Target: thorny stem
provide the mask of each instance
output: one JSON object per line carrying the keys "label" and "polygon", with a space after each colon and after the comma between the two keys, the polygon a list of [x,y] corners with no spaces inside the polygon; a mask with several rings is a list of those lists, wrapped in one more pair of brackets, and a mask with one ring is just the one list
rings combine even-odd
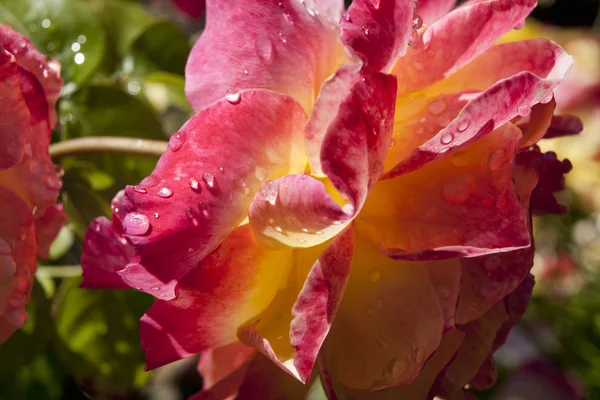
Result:
{"label": "thorny stem", "polygon": [[159,157],[167,150],[167,141],[143,139],[102,136],[76,138],[56,143],[50,145],[49,150],[50,156],[55,159],[81,154],[92,153],[120,153]]}

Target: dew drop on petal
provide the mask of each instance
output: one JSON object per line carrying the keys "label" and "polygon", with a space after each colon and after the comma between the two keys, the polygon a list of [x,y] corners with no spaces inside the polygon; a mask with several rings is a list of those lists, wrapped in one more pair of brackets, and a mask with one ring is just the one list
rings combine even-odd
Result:
{"label": "dew drop on petal", "polygon": [[255,176],[259,181],[263,181],[265,180],[267,176],[267,169],[261,166],[256,166],[255,169]]}
{"label": "dew drop on petal", "polygon": [[470,123],[470,122],[466,120],[461,120],[463,121],[460,121],[457,127],[457,131],[460,132],[464,132],[469,127]]}
{"label": "dew drop on petal", "polygon": [[183,145],[185,142],[187,135],[185,132],[178,132],[171,136],[168,146],[171,151],[175,152],[179,150]]}
{"label": "dew drop on petal", "polygon": [[440,115],[446,109],[446,105],[444,101],[441,99],[436,99],[430,103],[428,107],[428,109],[429,113],[435,116]]}
{"label": "dew drop on petal", "polygon": [[225,96],[226,99],[230,104],[235,105],[240,103],[241,101],[241,94],[238,92],[234,93],[230,93]]}
{"label": "dew drop on petal", "polygon": [[481,293],[483,297],[488,298],[488,299],[497,297],[502,289],[501,285],[500,285],[496,282],[489,282],[485,284],[484,284],[481,290]]}
{"label": "dew drop on petal", "polygon": [[531,110],[531,108],[529,105],[525,104],[522,104],[518,107],[517,112],[519,115],[524,117],[530,114]]}
{"label": "dew drop on petal", "polygon": [[133,185],[133,190],[138,193],[144,194],[147,193],[147,190],[139,185],[135,185],[134,187]]}
{"label": "dew drop on petal", "polygon": [[133,212],[126,215],[123,220],[123,226],[125,234],[134,236],[138,236],[143,235],[149,231],[150,225],[148,218],[144,214]]}
{"label": "dew drop on petal", "polygon": [[506,155],[506,153],[504,149],[494,149],[490,154],[488,158],[488,165],[491,170],[497,170],[503,165]]}
{"label": "dew drop on petal", "polygon": [[396,144],[397,143],[395,139],[391,139],[390,144],[390,149],[394,147]]}
{"label": "dew drop on petal", "polygon": [[342,17],[344,21],[351,23],[352,22],[351,15],[350,17],[349,13],[345,12],[346,13],[343,13]]}
{"label": "dew drop on petal", "polygon": [[380,279],[381,275],[380,270],[376,268],[371,268],[367,273],[367,275],[370,281],[373,282],[378,282]]}
{"label": "dew drop on petal", "polygon": [[138,186],[145,188],[149,188],[157,185],[159,181],[158,180],[157,178],[152,175],[148,176],[143,179],[142,180]]}
{"label": "dew drop on petal", "polygon": [[443,187],[443,195],[444,199],[448,204],[455,205],[461,204],[468,200],[475,188],[475,179],[469,175],[462,175],[451,178]]}
{"label": "dew drop on petal", "polygon": [[281,227],[277,226],[274,227],[275,231],[276,231],[280,233],[283,233],[283,229]]}
{"label": "dew drop on petal", "polygon": [[167,187],[162,187],[157,193],[158,196],[164,198],[168,198],[172,196],[173,194],[173,190]]}
{"label": "dew drop on petal", "polygon": [[191,177],[189,181],[189,185],[192,190],[197,191],[201,190],[200,188],[199,181],[195,178]]}
{"label": "dew drop on petal", "polygon": [[414,349],[413,360],[418,364],[422,364],[425,358],[425,353],[423,349],[419,347],[417,347]]}
{"label": "dew drop on petal", "polygon": [[439,286],[436,291],[437,291],[438,296],[442,299],[446,299],[450,296],[450,292],[448,288],[444,286]]}
{"label": "dew drop on petal", "polygon": [[423,26],[423,22],[422,18],[418,15],[415,15],[413,20],[412,25],[413,29],[419,29]]}
{"label": "dew drop on petal", "polygon": [[205,183],[209,188],[213,188],[215,185],[215,179],[214,175],[208,172],[205,172],[203,175],[203,179]]}
{"label": "dew drop on petal", "polygon": [[442,144],[447,145],[451,143],[454,139],[454,137],[452,133],[446,133],[441,137],[440,141]]}
{"label": "dew drop on petal", "polygon": [[189,207],[186,210],[186,215],[188,219],[190,219],[194,218],[195,214],[195,212],[193,208]]}
{"label": "dew drop on petal", "polygon": [[154,213],[154,218],[157,219],[159,219],[159,213],[157,212]]}

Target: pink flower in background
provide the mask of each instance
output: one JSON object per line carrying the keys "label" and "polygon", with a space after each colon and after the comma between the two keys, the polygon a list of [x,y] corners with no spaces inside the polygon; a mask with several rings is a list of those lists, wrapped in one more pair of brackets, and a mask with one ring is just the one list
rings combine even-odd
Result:
{"label": "pink flower in background", "polygon": [[0,111],[0,343],[4,342],[13,332],[24,324],[27,318],[25,307],[30,297],[33,275],[36,269],[36,257],[48,257],[49,246],[64,222],[63,206],[55,204],[62,183],[56,172],[48,153],[52,129],[56,122],[55,106],[62,84],[59,72],[60,66],[55,60],[47,60],[45,56],[36,50],[27,38],[5,26],[0,26],[0,92],[2,100]]}
{"label": "pink flower in background", "polygon": [[503,34],[520,24],[535,6],[535,0],[473,0],[446,14],[453,2],[438,0],[414,1],[355,0],[345,14],[342,1],[207,1],[207,26],[188,58],[185,90],[196,113],[173,137],[151,176],[119,193],[113,201],[113,221],[99,217],[88,230],[82,261],[85,288],[134,287],[158,298],[142,319],[141,338],[149,369],[204,351],[201,369],[207,377],[207,390],[197,398],[223,398],[236,394],[256,398],[303,398],[303,385],[319,372],[331,396],[373,399],[373,390],[390,389],[388,397],[417,399],[461,393],[466,383],[481,389],[494,383],[492,355],[526,308],[534,281],[528,274],[532,263],[531,212],[562,212],[553,195],[570,167],[534,147],[552,126],[555,136],[565,132],[553,124],[553,92],[571,66],[571,58],[555,43],[542,39],[494,45]]}

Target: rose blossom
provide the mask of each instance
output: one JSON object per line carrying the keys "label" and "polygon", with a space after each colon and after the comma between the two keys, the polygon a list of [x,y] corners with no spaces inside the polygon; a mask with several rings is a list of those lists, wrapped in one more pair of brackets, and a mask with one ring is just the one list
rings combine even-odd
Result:
{"label": "rose blossom", "polygon": [[48,152],[52,129],[56,122],[55,106],[62,83],[59,72],[61,66],[54,60],[47,60],[26,37],[6,26],[0,26],[0,94],[2,98],[2,107],[0,111],[0,314],[0,343],[4,342],[13,332],[24,324],[27,318],[25,307],[30,297],[33,275],[36,269],[36,255],[44,258],[48,257],[49,246],[64,222],[63,206],[55,204],[62,183],[55,170]]}
{"label": "rose blossom", "polygon": [[[553,91],[571,66],[571,58],[556,44],[544,39],[493,45],[505,33],[521,23],[536,5],[532,0],[471,1],[446,14],[454,2],[438,0],[414,1],[355,0],[345,14],[342,1],[207,1],[207,27],[191,52],[186,71],[186,94],[197,113],[173,137],[151,176],[119,193],[113,202],[113,222],[99,217],[88,230],[82,261],[85,287],[134,287],[158,298],[141,320],[141,337],[149,369],[204,351],[201,367],[210,388],[198,397],[223,398],[233,394],[265,399],[297,380],[308,382],[316,362],[330,397],[372,398],[374,390],[390,389],[391,398],[427,398],[431,394],[453,395],[468,383],[479,389],[493,384],[492,354],[526,309],[533,281],[528,275],[532,259],[531,212],[563,211],[553,196],[570,165],[543,154],[534,145],[549,129],[554,109]],[[249,355],[248,345],[265,356]]]}

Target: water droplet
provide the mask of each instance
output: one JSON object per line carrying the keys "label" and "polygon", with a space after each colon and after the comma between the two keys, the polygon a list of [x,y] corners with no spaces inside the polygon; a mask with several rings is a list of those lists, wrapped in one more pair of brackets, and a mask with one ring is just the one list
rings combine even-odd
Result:
{"label": "water droplet", "polygon": [[416,347],[414,350],[413,359],[417,364],[421,364],[424,362],[425,358],[425,353],[423,349],[419,347]]}
{"label": "water droplet", "polygon": [[371,282],[378,282],[380,279],[381,275],[380,270],[376,268],[373,268],[369,270],[367,274],[368,277]]}
{"label": "water droplet", "polygon": [[284,232],[283,231],[283,229],[281,227],[277,226],[274,227],[275,231],[276,231],[280,233]]}
{"label": "water droplet", "polygon": [[286,39],[280,31],[278,34],[278,35],[283,44],[287,43],[287,40]]}
{"label": "water droplet", "polygon": [[351,15],[350,17],[349,13],[345,12],[346,13],[343,13],[342,17],[344,21],[351,23],[352,22]]}
{"label": "water droplet", "polygon": [[215,176],[208,172],[205,172],[203,175],[203,179],[205,183],[209,188],[213,188],[215,185]]}
{"label": "water droplet", "polygon": [[172,196],[173,194],[173,190],[167,187],[162,187],[157,193],[158,196],[164,198],[168,198]]}
{"label": "water droplet", "polygon": [[422,18],[418,15],[415,15],[413,21],[412,25],[413,29],[419,29],[423,26],[423,22]]}
{"label": "water droplet", "polygon": [[553,92],[551,91],[547,92],[549,93],[544,94],[540,101],[542,104],[546,104],[550,102],[553,98]]}
{"label": "water droplet", "polygon": [[481,290],[481,292],[482,296],[489,299],[491,298],[495,298],[499,295],[502,290],[502,286],[496,282],[491,282],[484,284]]}
{"label": "water droplet", "polygon": [[443,195],[444,199],[448,204],[453,205],[461,204],[467,201],[475,189],[475,181],[473,177],[469,175],[461,175],[450,179],[443,187]]}
{"label": "water droplet", "polygon": [[324,233],[321,231],[316,231],[315,234],[317,235],[321,235]]}
{"label": "water droplet", "polygon": [[470,122],[466,120],[461,120],[463,121],[460,121],[457,127],[457,131],[459,132],[463,132],[469,127],[470,123]]}
{"label": "water droplet", "polygon": [[522,104],[518,107],[517,111],[519,115],[524,117],[530,114],[531,110],[530,106],[526,104]]}
{"label": "water droplet", "polygon": [[194,218],[195,214],[195,212],[193,208],[189,207],[186,210],[186,215],[188,219],[190,219]]}
{"label": "water droplet", "polygon": [[226,99],[230,104],[235,105],[240,103],[241,101],[241,94],[238,92],[234,92],[236,93],[230,93],[225,96]]}
{"label": "water droplet", "polygon": [[382,173],[384,168],[384,163],[380,160],[375,160],[373,163],[373,172],[378,175]]}
{"label": "water droplet", "polygon": [[168,146],[171,151],[175,152],[179,150],[182,147],[185,142],[187,136],[185,132],[178,132],[173,135],[170,138]]}
{"label": "water droplet", "polygon": [[448,288],[444,286],[439,286],[436,291],[437,291],[438,296],[442,299],[446,299],[450,296],[450,292]]}
{"label": "water droplet", "polygon": [[189,179],[189,185],[192,190],[197,191],[201,191],[200,184],[199,186],[199,182],[195,177],[194,179],[193,177]]}
{"label": "water droplet", "polygon": [[459,152],[455,154],[452,157],[451,161],[454,166],[459,167],[463,167],[469,164],[470,160],[470,158],[468,154],[464,152]]}
{"label": "water droplet", "polygon": [[296,240],[300,243],[304,243],[307,241],[305,239],[299,238]]}
{"label": "water droplet", "polygon": [[405,370],[405,363],[401,360],[394,356],[388,363],[383,373],[391,379],[398,378],[402,376]]}
{"label": "water droplet", "polygon": [[149,175],[151,176],[148,176],[143,179],[142,180],[138,186],[145,188],[149,188],[155,186],[159,183],[159,180],[155,177],[153,175]]}
{"label": "water droplet", "polygon": [[428,107],[428,109],[429,113],[435,116],[440,115],[446,108],[446,103],[441,99],[436,99],[430,103]]}
{"label": "water droplet", "polygon": [[452,133],[446,133],[441,137],[440,141],[442,144],[447,145],[451,143],[454,139],[454,137]]}
{"label": "water droplet", "polygon": [[243,73],[246,75],[250,74],[249,73],[249,71],[245,69],[244,68]]}
{"label": "water droplet", "polygon": [[266,38],[257,40],[256,49],[258,57],[262,60],[264,64],[269,65],[273,63],[274,57],[274,52],[273,45],[270,39],[267,36]]}
{"label": "water droplet", "polygon": [[261,166],[256,166],[255,169],[255,173],[256,179],[260,181],[264,181],[266,178],[268,173],[267,172],[266,168],[265,168]]}
{"label": "water droplet", "polygon": [[133,212],[126,215],[123,221],[123,226],[125,234],[133,236],[138,236],[143,235],[149,231],[150,225],[148,218],[144,214]]}
{"label": "water droplet", "polygon": [[490,154],[488,158],[488,165],[491,170],[498,170],[503,164],[505,160],[506,153],[504,149],[494,149]]}
{"label": "water droplet", "polygon": [[391,139],[390,144],[390,149],[394,147],[396,144],[397,143],[395,139]]}
{"label": "water droplet", "polygon": [[223,166],[221,165],[219,165],[218,168],[219,171],[223,173],[225,170]]}
{"label": "water droplet", "polygon": [[484,268],[488,270],[489,271],[494,271],[501,267],[502,263],[502,259],[499,256],[495,255],[491,255],[493,256],[488,256],[484,261]]}
{"label": "water droplet", "polygon": [[159,214],[160,213],[156,212],[154,214],[155,219],[159,219]]}

